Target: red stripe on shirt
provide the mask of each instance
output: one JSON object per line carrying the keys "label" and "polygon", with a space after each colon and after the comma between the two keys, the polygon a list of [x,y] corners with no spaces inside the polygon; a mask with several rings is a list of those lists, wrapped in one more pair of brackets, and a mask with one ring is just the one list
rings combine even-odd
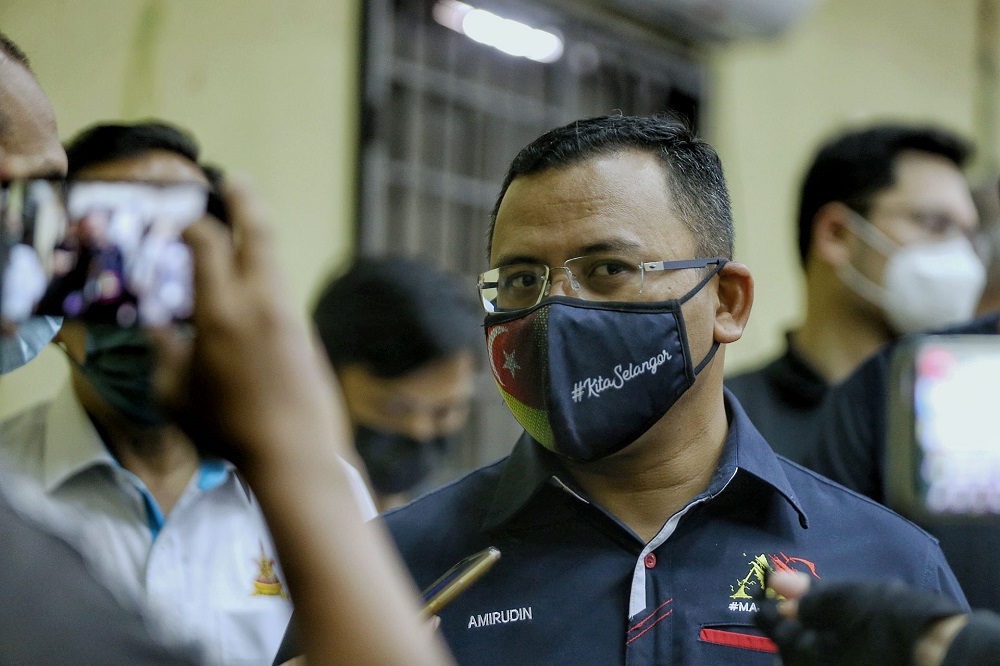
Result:
{"label": "red stripe on shirt", "polygon": [[778,648],[771,640],[766,637],[723,630],[702,628],[699,637],[704,642],[765,652],[776,653]]}

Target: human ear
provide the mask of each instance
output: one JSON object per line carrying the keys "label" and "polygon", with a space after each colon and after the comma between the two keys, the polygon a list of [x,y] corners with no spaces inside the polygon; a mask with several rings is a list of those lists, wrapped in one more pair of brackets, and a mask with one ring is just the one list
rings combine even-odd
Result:
{"label": "human ear", "polygon": [[724,265],[717,275],[718,283],[718,302],[716,307],[714,332],[715,340],[720,343],[732,343],[740,338],[749,318],[754,296],[754,281],[748,267],[741,263],[730,261]]}
{"label": "human ear", "polygon": [[850,222],[851,210],[841,202],[830,202],[821,207],[814,216],[813,223],[812,243],[810,249],[810,255],[819,261],[835,267],[843,264],[850,259],[850,241],[853,236],[850,232]]}

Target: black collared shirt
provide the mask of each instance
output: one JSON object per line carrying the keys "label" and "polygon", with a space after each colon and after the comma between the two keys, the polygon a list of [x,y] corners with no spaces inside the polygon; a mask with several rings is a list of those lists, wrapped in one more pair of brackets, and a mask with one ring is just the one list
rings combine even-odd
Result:
{"label": "black collared shirt", "polygon": [[896,578],[925,589],[940,590],[964,604],[964,598],[934,539],[892,512],[774,454],[733,397],[726,392],[730,428],[718,468],[707,490],[674,516],[664,516],[664,526],[648,545],[578,488],[557,457],[524,435],[508,458],[473,473],[384,516],[419,587],[424,588],[457,561],[492,544],[503,554],[493,570],[440,613],[442,631],[460,664],[595,664],[774,664],[773,645],[751,625],[763,568],[793,568],[824,579],[868,577]]}
{"label": "black collared shirt", "polygon": [[829,389],[828,383],[794,350],[788,333],[786,350],[783,355],[758,369],[734,375],[725,379],[725,384],[735,395],[756,427],[776,452],[800,463],[817,438],[820,405]]}

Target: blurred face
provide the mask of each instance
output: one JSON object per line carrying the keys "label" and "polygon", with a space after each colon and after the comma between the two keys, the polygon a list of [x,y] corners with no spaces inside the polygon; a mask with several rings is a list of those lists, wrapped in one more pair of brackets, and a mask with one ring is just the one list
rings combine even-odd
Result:
{"label": "blurred face", "polygon": [[[943,157],[917,151],[902,154],[897,160],[895,171],[897,183],[881,191],[872,199],[866,219],[900,247],[916,243],[935,243],[961,236],[971,237],[978,231],[979,219],[965,176],[953,163]],[[855,245],[855,266],[874,281],[879,283],[888,258],[863,242]]]}
{"label": "blurred face", "polygon": [[[149,382],[151,356],[148,340],[136,329],[116,330],[106,327],[90,328],[82,321],[66,320],[57,338],[70,358],[86,368],[86,378],[79,368],[73,367],[73,384],[78,398],[88,413],[105,423],[113,423],[125,428],[142,427],[160,428],[165,424],[156,412]],[[73,177],[80,180],[151,181],[165,183],[193,183],[209,185],[198,165],[175,153],[161,150],[152,150],[137,156],[91,165],[77,172]],[[100,351],[88,357],[88,336],[92,346]]]}
{"label": "blurred face", "polygon": [[410,373],[397,378],[382,378],[373,374],[360,364],[352,364],[337,369],[352,424],[388,433],[399,434],[422,442],[453,434],[464,426],[469,412],[469,405],[473,390],[474,359],[471,352],[463,352],[454,356],[430,362]]}
{"label": "blurred face", "polygon": [[23,178],[38,178],[63,175],[66,170],[66,157],[59,140],[54,114],[51,105],[34,78],[24,67],[0,51],[0,180]]}

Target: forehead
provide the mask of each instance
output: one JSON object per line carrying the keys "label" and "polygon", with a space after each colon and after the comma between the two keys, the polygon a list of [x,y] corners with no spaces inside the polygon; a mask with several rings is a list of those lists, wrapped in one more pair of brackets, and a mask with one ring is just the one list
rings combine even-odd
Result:
{"label": "forehead", "polygon": [[891,198],[915,202],[951,202],[972,205],[970,187],[961,170],[952,162],[944,157],[925,152],[912,151],[901,154],[896,160],[894,167],[895,183],[879,193],[883,199]]}
{"label": "forehead", "polygon": [[696,246],[691,233],[678,218],[663,166],[653,154],[637,150],[626,150],[617,153],[596,156],[577,163],[515,178],[506,192],[498,210],[492,242],[491,265],[497,266],[526,258],[555,266],[570,258],[600,251],[619,251],[631,253],[641,260],[692,257]]}
{"label": "forehead", "polygon": [[28,70],[0,50],[0,179],[42,177],[63,174],[66,168],[65,154],[60,143],[53,109],[37,82]]}
{"label": "forehead", "polygon": [[193,182],[203,184],[209,184],[200,166],[185,157],[170,151],[157,149],[144,152],[138,155],[89,165],[76,172],[75,177],[81,179],[124,180],[135,180],[170,183],[175,182]]}
{"label": "forehead", "polygon": [[418,405],[434,407],[468,399],[472,393],[475,363],[471,352],[460,352],[454,355],[432,361],[403,376],[392,378],[379,377],[366,370],[362,364],[353,364],[343,367],[340,373],[345,393],[349,400],[358,402],[373,401],[376,405],[388,400],[397,400]]}

